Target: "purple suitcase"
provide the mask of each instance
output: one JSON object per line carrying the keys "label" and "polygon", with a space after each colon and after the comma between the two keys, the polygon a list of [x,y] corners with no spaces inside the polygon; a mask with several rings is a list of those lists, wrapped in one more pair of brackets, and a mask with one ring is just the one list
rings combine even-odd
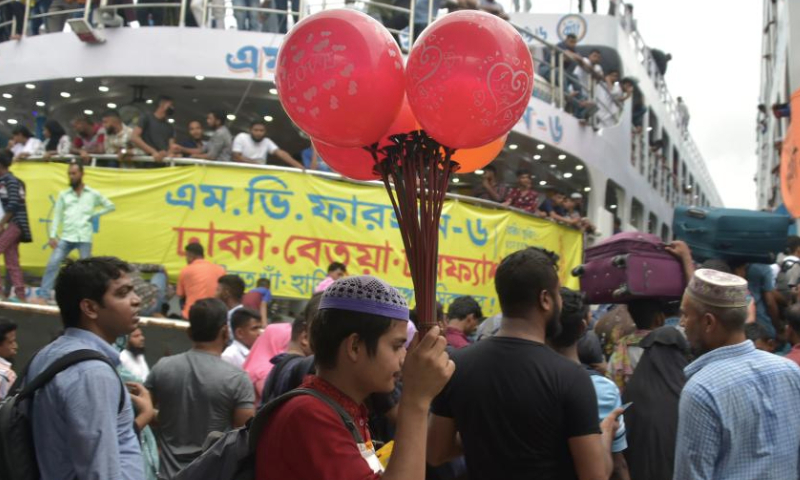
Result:
{"label": "purple suitcase", "polygon": [[626,232],[615,235],[596,245],[585,250],[585,263],[573,271],[573,275],[578,276],[587,301],[594,304],[617,303],[626,303],[631,300],[648,298],[669,299],[681,298],[685,287],[685,277],[681,262],[664,249],[664,245],[656,235],[634,232]]}

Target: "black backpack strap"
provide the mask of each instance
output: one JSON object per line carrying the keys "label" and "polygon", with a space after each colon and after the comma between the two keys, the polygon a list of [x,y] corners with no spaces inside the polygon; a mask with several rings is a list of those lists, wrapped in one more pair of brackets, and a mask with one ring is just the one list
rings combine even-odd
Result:
{"label": "black backpack strap", "polygon": [[294,360],[301,357],[299,355],[291,354],[287,354],[287,356],[280,361],[271,371],[263,388],[261,397],[262,399],[262,406],[267,404],[266,400],[271,394],[275,387],[279,377],[284,368]]}
{"label": "black backpack strap", "polygon": [[249,440],[248,441],[250,452],[254,453],[257,446],[260,435],[264,428],[272,412],[277,408],[292,398],[303,395],[309,395],[321,400],[336,412],[340,417],[356,443],[357,445],[365,442],[351,416],[335,401],[326,395],[316,390],[305,388],[297,388],[278,397],[268,403],[258,411],[256,415],[250,423],[248,429]]}
{"label": "black backpack strap", "polygon": [[[94,350],[86,349],[81,349],[69,353],[56,360],[41,373],[32,380],[23,386],[17,398],[18,403],[32,396],[38,390],[50,382],[57,374],[78,363],[90,360],[99,360],[109,365],[120,380],[122,388],[122,394],[120,397],[118,412],[121,412],[124,407],[125,393],[125,387],[117,372],[116,368],[106,356]],[[13,388],[20,389],[23,379],[27,376],[28,370],[33,360],[32,358],[26,366],[22,376],[18,379]]]}

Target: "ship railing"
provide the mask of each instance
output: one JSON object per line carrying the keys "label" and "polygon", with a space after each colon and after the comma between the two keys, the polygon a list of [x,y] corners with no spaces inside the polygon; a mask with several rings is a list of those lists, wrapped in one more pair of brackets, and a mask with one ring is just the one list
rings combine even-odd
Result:
{"label": "ship railing", "polygon": [[[306,169],[302,170],[297,168],[271,165],[263,165],[234,162],[227,162],[179,157],[166,157],[161,161],[155,160],[152,156],[140,155],[88,154],[88,162],[76,155],[55,155],[26,157],[16,161],[20,163],[30,162],[49,163],[63,163],[80,162],[87,166],[95,167],[120,169],[153,168],[153,166],[170,167],[194,165],[205,166],[211,166],[262,171],[277,171],[299,173],[316,176],[338,181],[363,185],[373,185],[383,187],[383,183],[379,181],[366,181],[354,180],[335,173]],[[541,218],[526,211],[492,201],[466,195],[451,193],[447,193],[446,198],[455,201],[497,210],[513,211],[530,217]],[[573,227],[551,219],[545,219],[569,228]]]}
{"label": "ship railing", "polygon": [[[549,42],[526,27],[512,23],[515,29],[520,33],[527,43],[533,57],[536,71],[533,96],[551,104],[563,110],[570,108],[570,91],[579,91],[585,99],[593,101],[597,106],[598,112],[587,120],[597,129],[615,126],[619,124],[624,110],[624,105],[616,99],[604,80],[595,79],[594,74],[587,75],[589,82],[583,82],[572,72],[564,71],[564,57],[575,53],[566,51],[558,46]],[[548,86],[537,88],[537,83],[541,84],[543,80]],[[579,68],[586,68],[581,62],[576,62]]]}
{"label": "ship railing", "polygon": [[[28,314],[41,315],[48,317],[55,316],[60,316],[60,311],[56,306],[0,301],[0,309],[23,312]],[[156,327],[181,330],[188,330],[189,322],[185,320],[149,317],[139,317],[139,326],[150,327]]]}
{"label": "ship railing", "polygon": [[[3,32],[5,28],[6,30],[12,34],[17,32],[17,17],[11,13],[10,19],[6,19],[4,14],[0,13],[0,32]],[[0,12],[1,12],[10,11],[8,6],[12,5],[13,3],[19,0],[0,0]],[[2,38],[1,34],[0,38]]]}
{"label": "ship railing", "polygon": [[[215,27],[245,30],[244,25],[237,25],[236,17],[243,13],[252,13],[268,19],[267,23],[257,22],[262,31],[274,33],[286,33],[296,22],[309,15],[326,9],[343,7],[361,10],[379,20],[385,15],[395,15],[401,17],[396,21],[385,23],[388,30],[394,34],[406,52],[416,34],[413,13],[419,0],[411,0],[408,8],[403,7],[376,0],[345,1],[341,0],[307,0],[287,1],[287,8],[269,8],[273,0],[264,0],[263,6],[255,7],[236,5],[230,0],[180,0],[146,3],[135,0],[75,0],[73,8],[43,12],[31,8],[30,2],[25,1],[22,36],[37,35],[48,19],[55,17],[69,18],[82,18],[99,29],[123,26],[126,19],[130,25],[134,20],[134,11],[160,9],[177,11],[178,18],[165,20],[164,26],[186,26],[187,13],[202,10],[202,18],[196,19],[201,27],[210,27],[212,18],[216,21]],[[7,19],[0,16],[0,28],[15,32],[17,17],[12,15]],[[433,2],[428,0],[427,11],[428,23],[440,13],[433,10]],[[10,4],[20,0],[0,0],[0,6]],[[115,18],[119,12],[127,12],[128,18]],[[35,32],[31,28],[33,23],[37,23]],[[269,21],[271,16],[277,21]]]}

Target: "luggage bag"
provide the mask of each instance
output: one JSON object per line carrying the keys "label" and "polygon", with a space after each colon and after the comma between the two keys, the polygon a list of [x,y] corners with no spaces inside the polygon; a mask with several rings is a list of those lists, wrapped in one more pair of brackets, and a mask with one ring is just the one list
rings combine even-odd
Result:
{"label": "luggage bag", "polygon": [[681,262],[665,250],[665,246],[658,236],[637,232],[625,232],[616,235],[586,250],[585,263],[574,270],[572,274],[578,277],[587,302],[595,304],[612,303],[625,303],[637,299],[672,299],[681,297],[685,288],[685,277]]}

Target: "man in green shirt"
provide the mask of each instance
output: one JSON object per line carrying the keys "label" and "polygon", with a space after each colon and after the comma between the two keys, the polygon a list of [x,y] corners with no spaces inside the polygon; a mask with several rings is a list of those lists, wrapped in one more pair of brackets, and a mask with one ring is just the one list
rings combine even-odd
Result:
{"label": "man in green shirt", "polygon": [[56,276],[62,263],[72,250],[78,249],[80,258],[86,258],[91,256],[91,252],[93,229],[93,219],[115,210],[114,204],[101,194],[83,183],[83,164],[73,161],[68,168],[68,175],[70,187],[60,193],[54,207],[52,220],[49,230],[49,244],[54,250],[48,262],[41,285],[41,295],[45,298],[49,298],[53,287]]}

